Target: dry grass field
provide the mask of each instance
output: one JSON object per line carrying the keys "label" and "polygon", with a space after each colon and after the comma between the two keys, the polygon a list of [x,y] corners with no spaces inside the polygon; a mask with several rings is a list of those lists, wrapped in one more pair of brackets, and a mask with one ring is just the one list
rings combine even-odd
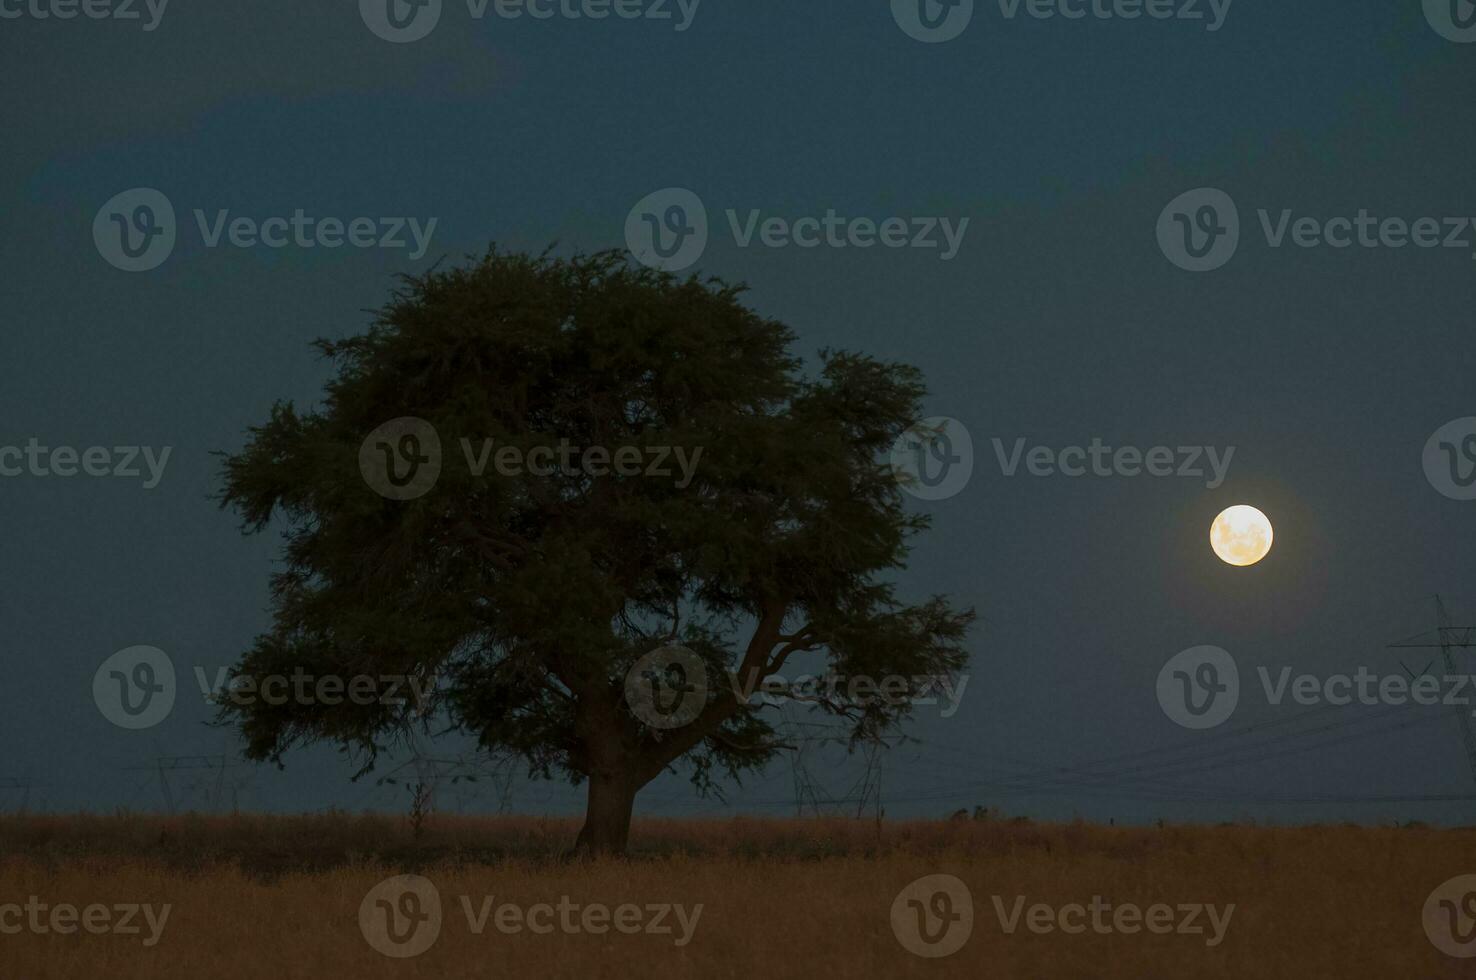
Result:
{"label": "dry grass field", "polygon": [[[107,817],[0,817],[0,978],[7,980],[311,978],[788,978],[792,977],[1147,978],[1476,978],[1476,959],[1457,959],[1436,950],[1421,920],[1428,895],[1444,881],[1476,870],[1476,831],[1411,828],[1113,827],[996,822],[892,822],[749,820],[638,822],[630,859],[580,864],[560,860],[576,823],[553,819],[436,817],[417,839],[402,820],[385,817],[159,817],[122,815]],[[971,928],[957,918],[931,951],[961,941],[956,953],[935,959],[914,954],[899,939],[923,908],[942,916],[961,916],[962,906],[925,887],[917,907],[903,902],[894,931],[893,900],[915,879],[950,874],[965,885],[974,907]],[[411,896],[386,878],[421,875],[435,891]],[[390,957],[375,948],[389,930],[406,943],[389,949],[419,955]],[[1215,906],[1221,918],[1218,938],[1207,911],[1187,921],[1186,905]],[[150,907],[128,917],[136,932],[118,934],[129,905]],[[945,920],[928,920],[936,938]]]}

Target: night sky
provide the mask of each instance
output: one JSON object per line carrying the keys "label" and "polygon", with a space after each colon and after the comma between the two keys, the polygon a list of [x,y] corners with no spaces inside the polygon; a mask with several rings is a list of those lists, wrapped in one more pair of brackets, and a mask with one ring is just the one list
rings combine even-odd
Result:
{"label": "night sky", "polygon": [[[237,751],[199,696],[193,672],[228,666],[264,628],[278,536],[245,537],[217,504],[220,451],[237,451],[277,398],[312,405],[329,373],[309,342],[361,332],[401,274],[499,247],[561,253],[627,246],[627,216],[647,194],[684,187],[706,205],[710,241],[693,269],[749,284],[748,302],[795,329],[800,355],[838,346],[918,365],[929,381],[928,413],[960,421],[973,442],[973,477],[950,498],[909,503],[934,517],[901,581],[909,598],[944,593],[979,612],[966,691],[951,718],[921,705],[881,772],[888,816],[932,816],[980,804],[1038,817],[1470,822],[1476,801],[1368,800],[1476,793],[1453,707],[1352,706],[1300,720],[1305,705],[1268,704],[1256,673],[1417,672],[1434,654],[1384,646],[1435,626],[1434,594],[1445,594],[1455,624],[1476,622],[1476,502],[1443,495],[1421,462],[1433,433],[1476,412],[1472,325],[1476,283],[1476,103],[1470,96],[1476,49],[1433,30],[1440,3],[1240,2],[1199,19],[1043,18],[980,0],[965,30],[942,44],[911,38],[884,2],[666,4],[672,19],[477,18],[450,0],[430,35],[406,44],[378,38],[351,2],[170,3],[159,21],[37,19],[28,0],[0,0],[0,109],[0,311],[0,465],[5,447],[172,447],[161,477],[0,476],[0,661],[6,668],[0,775],[35,779],[30,805],[59,810],[161,807],[151,758]],[[952,258],[941,248],[741,247],[728,225],[737,217],[942,218],[965,230]],[[413,218],[434,230],[423,256],[412,247],[208,247],[193,212],[218,217]],[[1008,453],[1023,446],[1235,447],[1225,478],[1003,474],[993,440]],[[354,767],[323,747],[236,774],[243,809],[402,808],[402,790],[348,781]],[[93,701],[91,678],[108,656],[134,644],[166,650],[179,672],[180,696],[167,721],[137,732],[111,725]],[[1210,732],[1178,726],[1160,706],[1155,684],[1169,657],[1200,644],[1224,648],[1240,664],[1241,700],[1232,719]],[[99,253],[93,223],[110,198],[136,187],[159,190],[177,212],[177,243],[155,270],[122,272]],[[1186,272],[1161,251],[1155,227],[1169,202],[1200,187],[1222,190],[1239,209],[1239,248],[1219,269]],[[1463,245],[1423,247],[1297,246],[1295,222],[1358,217],[1464,219]],[[678,776],[646,788],[636,813],[793,813],[792,770],[783,759],[722,802],[697,800]],[[1244,569],[1221,563],[1208,548],[1211,519],[1239,502],[1263,509],[1277,530],[1270,556]],[[580,812],[583,794],[560,785],[517,784],[516,811]],[[836,797],[861,778],[858,761],[815,750],[811,774]],[[1008,775],[1120,756],[1103,779]]]}

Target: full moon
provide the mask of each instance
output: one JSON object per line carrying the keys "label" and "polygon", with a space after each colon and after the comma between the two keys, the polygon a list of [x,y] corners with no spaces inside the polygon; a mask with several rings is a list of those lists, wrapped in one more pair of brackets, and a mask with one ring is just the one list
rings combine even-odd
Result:
{"label": "full moon", "polygon": [[1265,514],[1256,508],[1248,505],[1235,505],[1224,510],[1215,519],[1210,530],[1210,541],[1215,554],[1226,563],[1237,566],[1247,566],[1257,563],[1269,553],[1273,540],[1273,527]]}

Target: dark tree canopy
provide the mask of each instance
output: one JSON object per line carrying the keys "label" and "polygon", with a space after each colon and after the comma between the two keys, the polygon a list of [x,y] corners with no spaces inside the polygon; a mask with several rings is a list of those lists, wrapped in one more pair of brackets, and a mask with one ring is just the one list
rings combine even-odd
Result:
{"label": "dark tree canopy", "polygon": [[[321,405],[307,412],[279,402],[239,454],[226,457],[223,500],[253,532],[285,520],[285,566],[272,580],[274,623],[234,667],[235,675],[412,676],[433,687],[433,717],[476,736],[487,751],[521,755],[535,774],[590,781],[590,813],[580,843],[592,850],[623,849],[635,792],[665,769],[686,765],[700,789],[764,764],[777,751],[764,706],[734,695],[730,676],[748,689],[801,652],[821,655],[842,676],[953,675],[967,660],[961,644],[973,613],[954,611],[942,597],[911,606],[898,599],[892,581],[925,517],[907,513],[887,455],[895,439],[920,418],[921,381],[915,369],[848,352],[823,352],[810,375],[790,352],[791,330],[744,307],[739,286],[648,270],[616,252],[560,258],[492,252],[465,266],[406,278],[365,334],[316,344],[337,368]],[[225,703],[222,719],[239,727],[254,758],[278,760],[294,744],[327,740],[356,755],[366,767],[410,725],[430,723],[410,706],[303,703]],[[473,474],[460,441],[500,446],[677,447],[702,455],[690,481],[569,471]],[[625,675],[640,656],[663,644],[681,644],[702,658],[712,681],[697,720],[673,731],[645,725],[625,701]],[[362,476],[359,452],[369,432],[399,416],[426,420],[442,440],[444,464],[432,489],[413,500],[385,499]],[[819,705],[848,720],[856,737],[873,736],[907,712],[906,699]]]}

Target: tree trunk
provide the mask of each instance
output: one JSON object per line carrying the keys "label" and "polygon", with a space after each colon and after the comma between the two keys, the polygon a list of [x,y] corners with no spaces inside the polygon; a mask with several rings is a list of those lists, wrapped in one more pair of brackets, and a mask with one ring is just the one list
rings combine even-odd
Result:
{"label": "tree trunk", "polygon": [[629,774],[606,771],[590,775],[585,822],[575,843],[573,853],[577,857],[589,857],[619,855],[624,853],[627,847],[635,797],[639,788]]}

